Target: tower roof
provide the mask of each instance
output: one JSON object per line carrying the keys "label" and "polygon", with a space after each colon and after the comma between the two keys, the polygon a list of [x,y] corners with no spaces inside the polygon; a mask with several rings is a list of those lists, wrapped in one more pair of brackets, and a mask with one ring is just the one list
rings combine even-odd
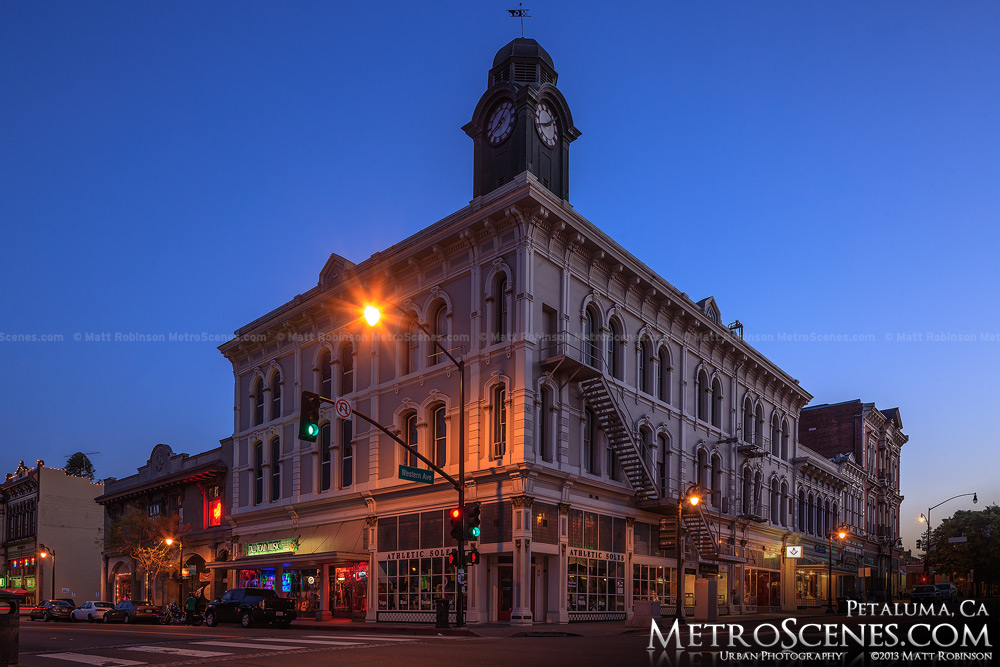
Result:
{"label": "tower roof", "polygon": [[498,50],[493,62],[494,68],[501,64],[504,60],[514,57],[527,59],[532,58],[539,58],[554,70],[554,65],[552,60],[548,53],[540,46],[536,40],[528,38],[516,38]]}

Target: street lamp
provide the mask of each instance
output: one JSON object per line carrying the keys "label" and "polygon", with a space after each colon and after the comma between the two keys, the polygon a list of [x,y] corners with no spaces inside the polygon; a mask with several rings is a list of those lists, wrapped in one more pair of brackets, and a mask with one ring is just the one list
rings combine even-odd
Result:
{"label": "street lamp", "polygon": [[826,613],[835,613],[832,602],[832,572],[833,550],[833,540],[835,533],[839,540],[843,541],[847,536],[847,531],[844,526],[838,529],[829,531],[828,571],[828,604]]}
{"label": "street lamp", "polygon": [[925,553],[924,564],[924,575],[929,575],[930,538],[931,529],[930,516],[932,510],[948,502],[957,498],[972,495],[974,505],[978,502],[977,494],[974,492],[957,495],[943,501],[929,508],[927,512],[926,517],[922,512],[917,521],[927,525],[926,538],[926,542],[924,546]]}
{"label": "street lamp", "polygon": [[56,580],[55,579],[55,552],[43,544],[39,543],[39,547],[41,551],[39,555],[43,559],[50,555],[52,558],[52,566],[51,599],[55,599]]}
{"label": "street lamp", "polygon": [[[432,335],[418,319],[414,318],[413,322],[434,344],[437,349],[442,353],[457,367],[459,383],[459,404],[460,408],[459,423],[459,445],[458,504],[464,511],[465,503],[465,419],[466,407],[465,384],[465,365],[464,360],[456,359],[441,343],[438,336]],[[462,589],[463,584],[456,582],[456,627],[465,627],[465,610],[464,597]],[[363,316],[366,322],[370,327],[374,327],[381,319],[381,310],[373,304],[367,304],[363,310]],[[457,539],[458,554],[457,571],[464,573],[465,569],[465,537],[464,532]],[[398,305],[392,304],[399,312],[404,312]]]}
{"label": "street lamp", "polygon": [[182,604],[183,600],[183,591],[182,568],[183,561],[182,556],[182,544],[179,540],[175,540],[172,538],[166,538],[164,541],[167,546],[171,545],[176,541],[178,549],[178,604]]}
{"label": "street lamp", "polygon": [[685,500],[693,506],[697,506],[701,499],[698,493],[700,489],[697,484],[690,484],[684,493],[678,493],[676,535],[677,561],[677,594],[675,614],[676,622],[683,624],[686,622],[684,616],[684,545],[681,538],[687,534],[682,532],[682,511]]}

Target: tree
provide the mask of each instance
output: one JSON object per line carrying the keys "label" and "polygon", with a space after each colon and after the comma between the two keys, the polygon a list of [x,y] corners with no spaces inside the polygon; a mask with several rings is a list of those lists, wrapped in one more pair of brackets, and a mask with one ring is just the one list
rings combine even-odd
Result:
{"label": "tree", "polygon": [[[980,511],[959,510],[950,518],[943,521],[933,532],[933,548],[930,561],[938,572],[949,574],[952,578],[965,577],[975,583],[979,591],[1000,587],[1000,570],[995,566],[1000,559],[1000,505],[991,505]],[[965,537],[966,542],[950,543],[948,538]]]}
{"label": "tree", "polygon": [[76,452],[68,458],[64,468],[66,473],[73,476],[85,477],[91,481],[95,481],[95,470],[93,464],[84,452]]}
{"label": "tree", "polygon": [[171,565],[177,562],[176,550],[169,547],[164,540],[168,538],[178,538],[182,529],[178,516],[165,517],[161,516],[149,517],[143,510],[136,506],[130,506],[109,526],[105,541],[105,549],[131,557],[137,568],[143,572],[146,577],[146,590],[153,592],[151,597],[156,597],[152,585],[161,573],[170,569]]}

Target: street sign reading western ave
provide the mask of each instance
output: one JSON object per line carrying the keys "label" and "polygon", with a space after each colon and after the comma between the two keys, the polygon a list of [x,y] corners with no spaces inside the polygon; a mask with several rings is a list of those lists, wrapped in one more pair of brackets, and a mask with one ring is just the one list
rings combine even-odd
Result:
{"label": "street sign reading western ave", "polygon": [[802,558],[802,546],[786,546],[786,557],[791,558]]}
{"label": "street sign reading western ave", "polygon": [[419,482],[429,484],[434,484],[434,475],[433,471],[405,465],[399,465],[398,478],[402,480]]}

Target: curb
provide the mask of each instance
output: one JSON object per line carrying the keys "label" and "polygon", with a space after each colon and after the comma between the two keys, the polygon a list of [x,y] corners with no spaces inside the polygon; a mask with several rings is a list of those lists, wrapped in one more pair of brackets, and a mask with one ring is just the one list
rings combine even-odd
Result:
{"label": "curb", "polygon": [[439,636],[479,637],[482,636],[470,630],[454,628],[442,629],[431,627],[406,627],[381,625],[381,626],[334,624],[318,622],[303,622],[293,621],[289,628],[298,629],[305,629],[339,633],[405,634],[428,636]]}

